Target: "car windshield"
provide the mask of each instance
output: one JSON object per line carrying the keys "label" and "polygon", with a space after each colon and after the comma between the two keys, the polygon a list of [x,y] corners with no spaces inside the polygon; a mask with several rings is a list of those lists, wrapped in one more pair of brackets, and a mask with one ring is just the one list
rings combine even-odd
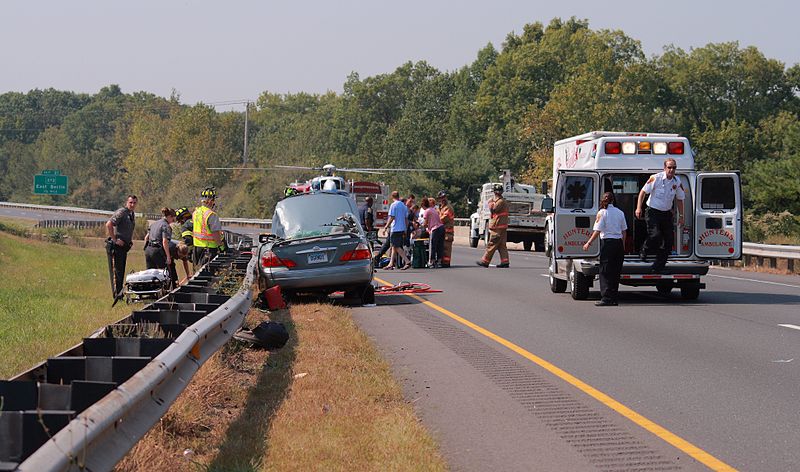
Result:
{"label": "car windshield", "polygon": [[319,193],[321,194],[300,195],[282,200],[276,206],[272,221],[272,232],[282,239],[295,239],[355,232],[359,234],[363,232],[354,215],[354,204],[350,198],[344,195]]}

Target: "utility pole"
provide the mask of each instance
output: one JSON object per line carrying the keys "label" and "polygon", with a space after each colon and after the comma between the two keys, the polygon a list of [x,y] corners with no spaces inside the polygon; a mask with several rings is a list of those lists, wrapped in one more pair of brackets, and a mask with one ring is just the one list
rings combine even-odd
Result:
{"label": "utility pole", "polygon": [[245,101],[245,120],[244,133],[243,156],[243,164],[247,164],[248,158],[248,125],[249,121],[248,119],[249,101]]}

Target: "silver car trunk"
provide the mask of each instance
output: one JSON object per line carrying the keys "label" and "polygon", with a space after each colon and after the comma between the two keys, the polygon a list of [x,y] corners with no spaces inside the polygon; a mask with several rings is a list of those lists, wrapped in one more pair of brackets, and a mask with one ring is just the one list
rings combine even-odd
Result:
{"label": "silver car trunk", "polygon": [[294,265],[290,264],[289,270],[300,270],[343,265],[349,263],[340,259],[346,254],[355,249],[361,240],[357,235],[344,234],[308,240],[286,241],[277,244],[272,247],[273,253],[283,261],[292,261]]}

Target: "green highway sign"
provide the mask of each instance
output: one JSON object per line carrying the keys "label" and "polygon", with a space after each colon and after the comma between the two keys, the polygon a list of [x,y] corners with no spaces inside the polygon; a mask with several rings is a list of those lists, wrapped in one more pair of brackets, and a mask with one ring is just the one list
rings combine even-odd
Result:
{"label": "green highway sign", "polygon": [[[66,195],[68,192],[68,177],[66,176],[48,174],[34,175],[34,185],[33,192],[34,194],[57,195]],[[59,172],[57,171],[49,171],[52,172]]]}
{"label": "green highway sign", "polygon": [[56,176],[60,175],[60,171],[58,170],[43,170],[41,173],[41,175],[47,175]]}

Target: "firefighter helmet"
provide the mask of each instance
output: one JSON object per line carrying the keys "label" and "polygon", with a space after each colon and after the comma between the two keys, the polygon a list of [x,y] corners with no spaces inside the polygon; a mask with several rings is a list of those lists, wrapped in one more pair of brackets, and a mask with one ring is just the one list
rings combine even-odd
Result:
{"label": "firefighter helmet", "polygon": [[189,216],[190,214],[187,207],[182,207],[176,210],[176,219],[180,220],[185,216]]}
{"label": "firefighter helmet", "polygon": [[201,198],[206,199],[215,199],[217,195],[214,187],[206,187],[201,193]]}
{"label": "firefighter helmet", "polygon": [[496,192],[503,193],[504,189],[503,185],[498,183],[497,183],[493,185],[493,192]]}

